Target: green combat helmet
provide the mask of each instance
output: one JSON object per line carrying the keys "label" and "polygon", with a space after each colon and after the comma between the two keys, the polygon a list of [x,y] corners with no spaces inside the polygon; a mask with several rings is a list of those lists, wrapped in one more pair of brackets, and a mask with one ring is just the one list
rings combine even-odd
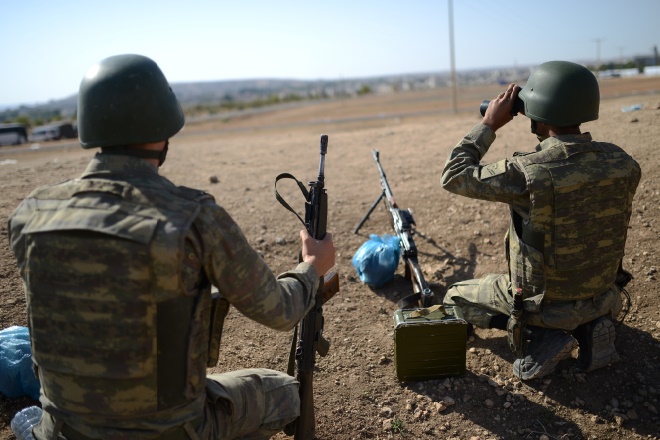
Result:
{"label": "green combat helmet", "polygon": [[81,146],[87,148],[128,145],[163,141],[174,135],[183,127],[185,119],[181,106],[158,65],[148,57],[131,54],[124,54],[106,58],[90,68],[81,82],[78,97],[78,127]]}
{"label": "green combat helmet", "polygon": [[581,123],[598,119],[600,97],[598,83],[596,78],[591,71],[581,65],[564,61],[551,61],[542,64],[531,74],[526,84],[519,94],[520,99],[524,102],[525,115],[531,119],[555,126],[564,127],[577,125]]}

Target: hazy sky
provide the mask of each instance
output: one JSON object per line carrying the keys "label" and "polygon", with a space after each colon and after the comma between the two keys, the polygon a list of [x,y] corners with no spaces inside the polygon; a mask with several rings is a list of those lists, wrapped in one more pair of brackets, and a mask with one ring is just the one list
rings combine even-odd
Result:
{"label": "hazy sky", "polygon": [[[300,0],[111,0],[107,1],[71,0],[22,0],[3,2],[1,31],[4,41],[0,66],[0,105],[31,104],[67,97],[76,93],[81,79],[89,67],[105,57],[122,53],[136,53],[148,56],[157,62],[170,82],[255,78],[334,79],[392,74],[450,70],[449,0],[332,0],[328,1]],[[605,60],[650,53],[655,45],[660,45],[660,0],[453,0],[453,13],[456,69],[535,64],[556,59],[575,61],[600,59]]]}

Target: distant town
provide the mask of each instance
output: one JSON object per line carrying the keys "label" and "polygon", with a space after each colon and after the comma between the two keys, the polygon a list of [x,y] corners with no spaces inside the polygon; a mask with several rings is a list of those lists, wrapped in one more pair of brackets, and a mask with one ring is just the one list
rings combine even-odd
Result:
{"label": "distant town", "polygon": [[[307,100],[341,99],[357,97],[368,94],[386,94],[414,90],[451,87],[453,82],[451,72],[432,72],[360,78],[327,80],[261,79],[173,83],[172,88],[188,116],[213,115]],[[75,124],[77,100],[77,94],[42,104],[5,109],[0,111],[0,123],[19,123],[31,128],[60,121],[69,121]],[[624,62],[583,63],[601,78],[638,75],[660,75],[660,59],[656,45],[650,55],[638,56]],[[455,75],[457,86],[485,84],[506,84],[510,82],[524,83],[535,66],[508,67],[458,71]]]}

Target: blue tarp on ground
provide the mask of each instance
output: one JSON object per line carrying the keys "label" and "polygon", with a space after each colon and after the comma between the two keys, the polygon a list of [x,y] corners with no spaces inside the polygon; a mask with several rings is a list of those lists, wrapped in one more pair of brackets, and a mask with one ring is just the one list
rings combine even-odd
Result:
{"label": "blue tarp on ground", "polygon": [[360,279],[364,283],[374,287],[379,287],[392,280],[398,265],[401,252],[400,247],[400,241],[399,237],[386,234],[381,237],[375,234],[371,234],[370,239],[359,248],[352,259],[352,263],[357,272]]}

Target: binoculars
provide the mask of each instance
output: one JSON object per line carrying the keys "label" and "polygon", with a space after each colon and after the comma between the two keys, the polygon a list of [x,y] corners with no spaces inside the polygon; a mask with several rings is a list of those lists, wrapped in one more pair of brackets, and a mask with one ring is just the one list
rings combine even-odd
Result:
{"label": "binoculars", "polygon": [[[514,117],[520,112],[524,110],[524,104],[522,100],[518,96],[513,103],[511,112],[511,116]],[[485,116],[485,113],[489,105],[490,100],[484,100],[481,104],[479,109],[482,116]]]}

